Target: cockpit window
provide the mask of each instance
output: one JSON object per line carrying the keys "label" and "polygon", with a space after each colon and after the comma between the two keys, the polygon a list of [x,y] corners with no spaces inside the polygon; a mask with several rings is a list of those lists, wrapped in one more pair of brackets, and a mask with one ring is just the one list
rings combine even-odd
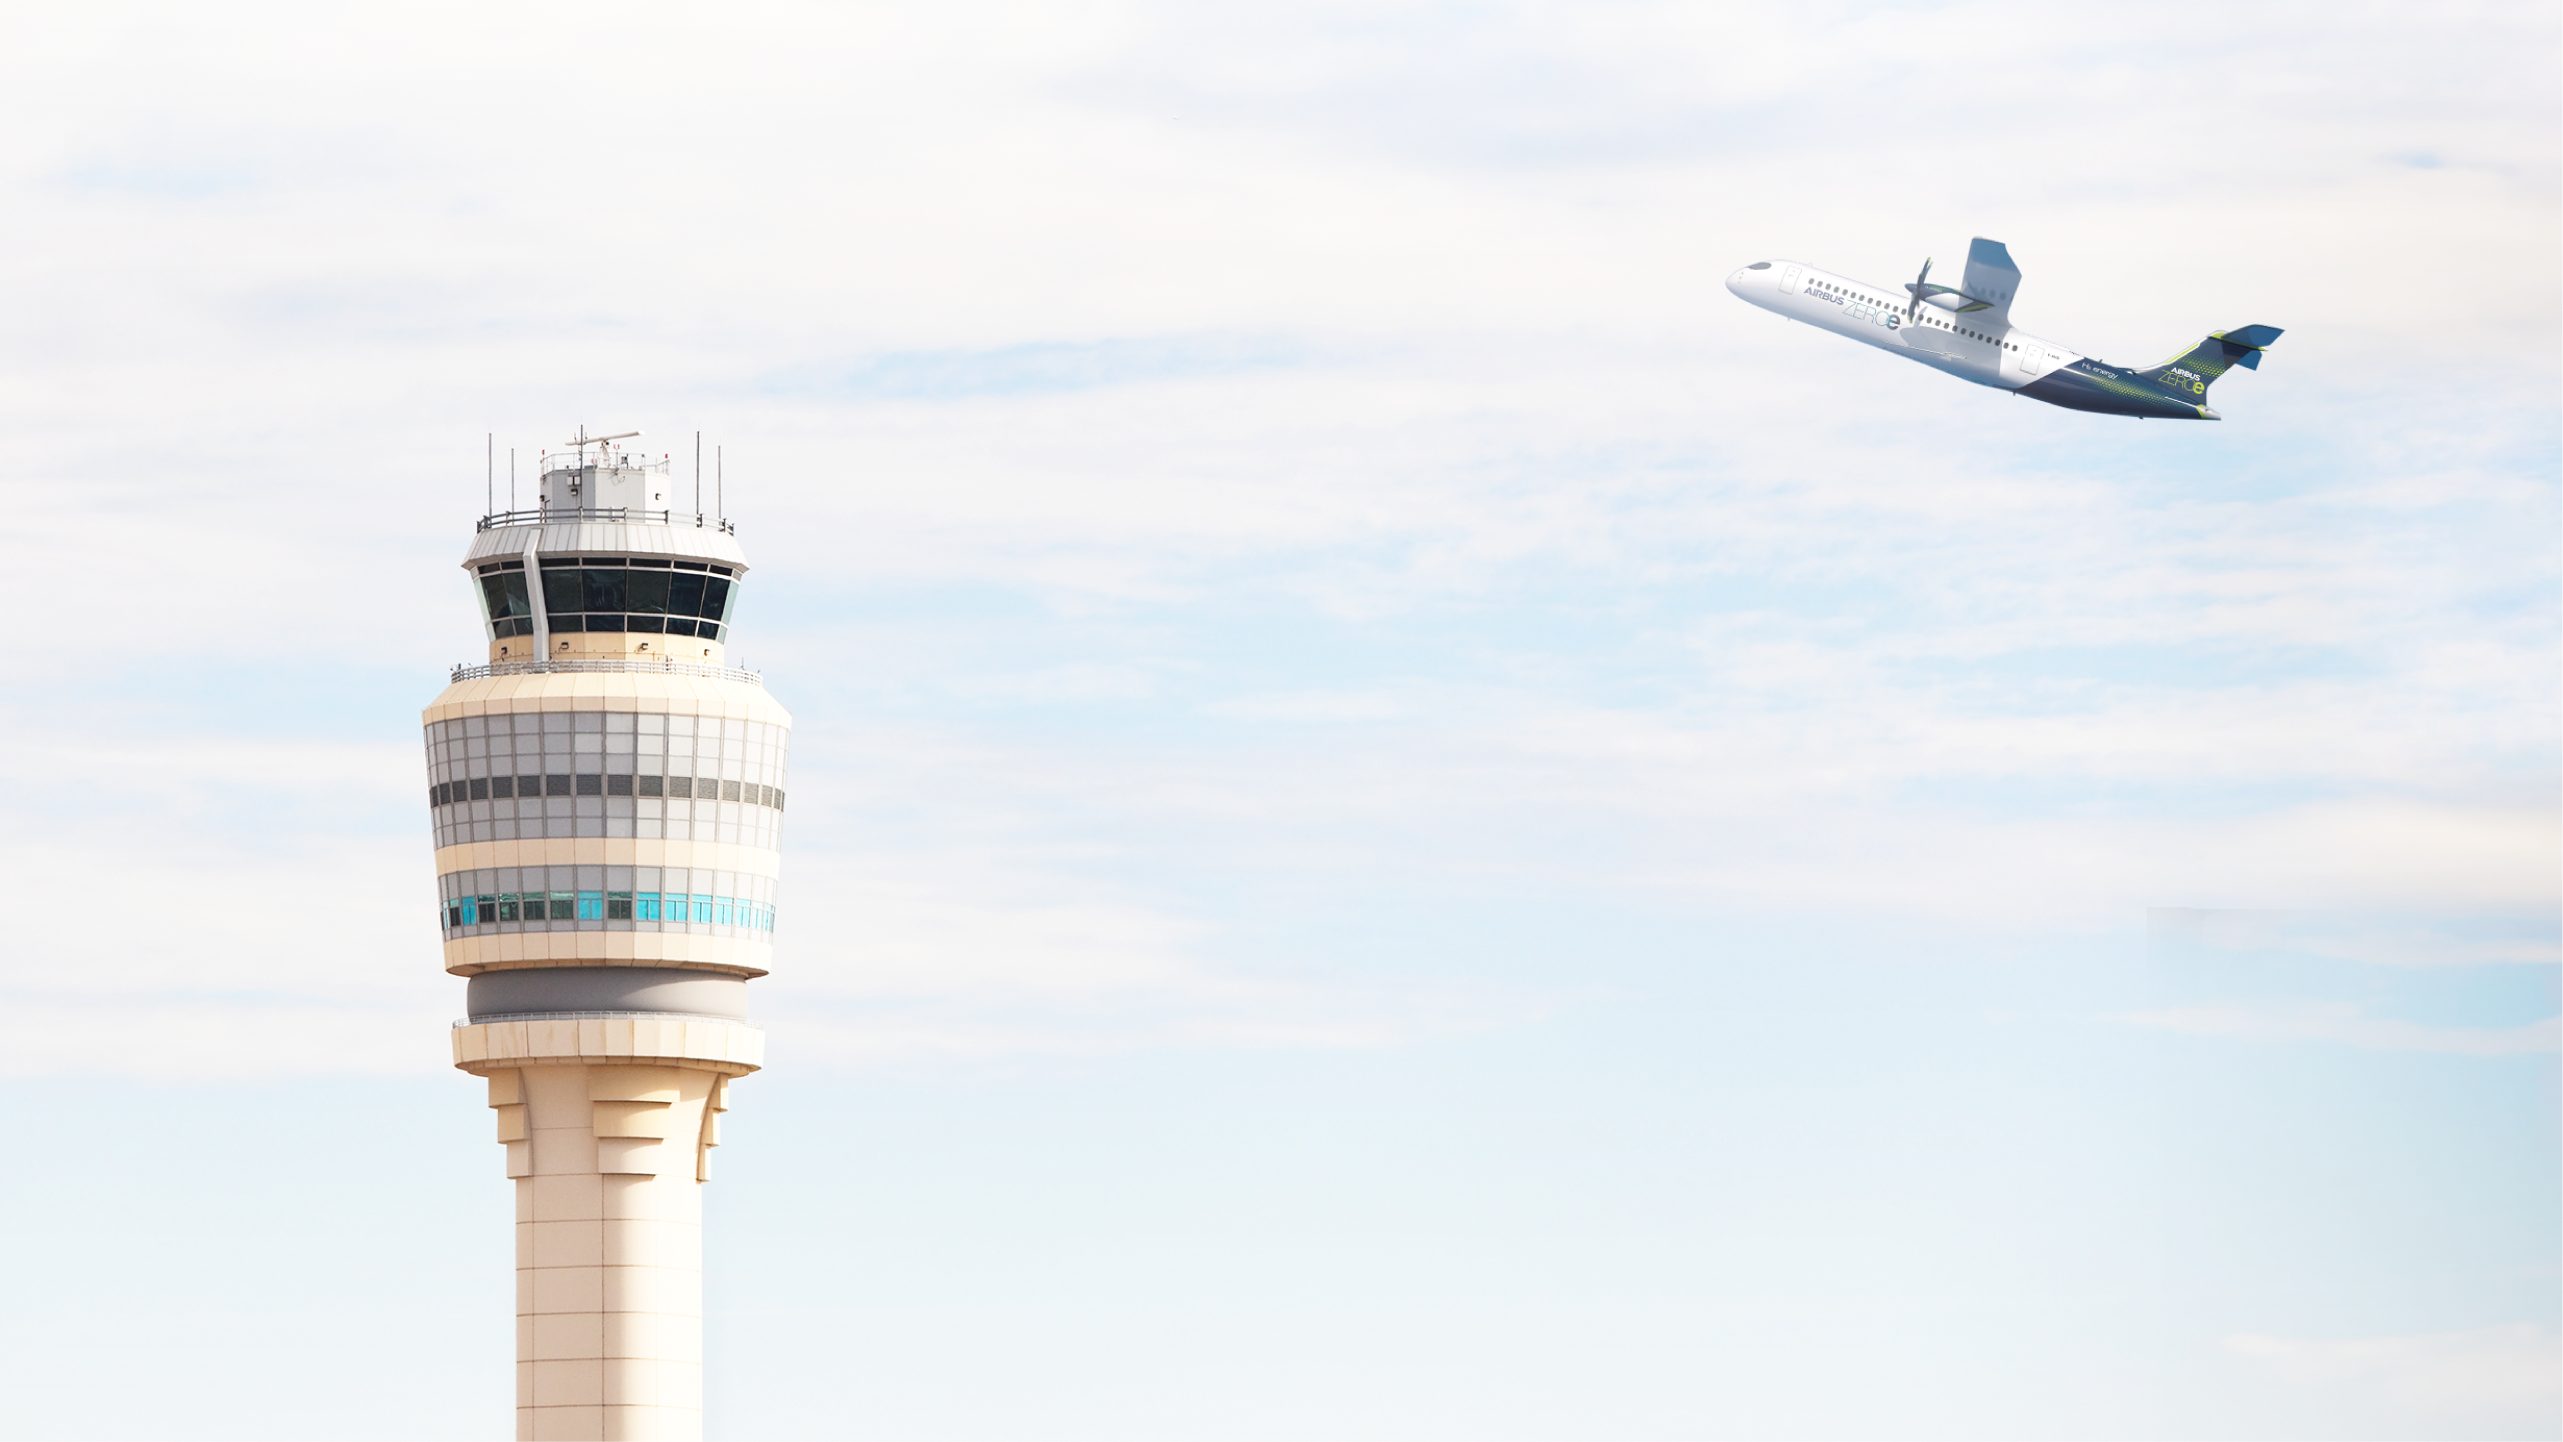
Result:
{"label": "cockpit window", "polygon": [[1749,264],[1747,269],[1756,270],[1761,270],[1770,268],[1770,262],[1757,262]]}

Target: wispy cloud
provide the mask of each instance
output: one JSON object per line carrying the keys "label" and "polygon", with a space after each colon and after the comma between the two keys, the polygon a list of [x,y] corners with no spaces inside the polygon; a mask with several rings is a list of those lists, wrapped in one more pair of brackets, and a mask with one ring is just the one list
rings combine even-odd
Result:
{"label": "wispy cloud", "polygon": [[2509,1027],[2468,1027],[2429,1025],[2369,1015],[2349,1004],[2308,1004],[2290,1007],[2199,1007],[2162,1010],[2130,1016],[2136,1024],[2188,1034],[2258,1042],[2328,1042],[2377,1051],[2432,1052],[2476,1056],[2503,1056],[2552,1052],[2563,1048],[2563,1020],[2552,1019]]}
{"label": "wispy cloud", "polygon": [[2148,909],[2149,942],[2158,953],[2290,953],[2366,964],[2405,967],[2501,965],[2554,965],[2563,961],[2563,943],[2550,916],[2424,916],[2351,910],[2253,910],[2158,907]]}
{"label": "wispy cloud", "polygon": [[1148,338],[1022,344],[983,350],[951,350],[884,353],[839,364],[805,367],[767,382],[774,392],[814,394],[852,400],[950,400],[997,396],[1060,395],[1110,387],[1203,378],[1291,366],[1301,361],[1302,346],[1277,337]]}
{"label": "wispy cloud", "polygon": [[438,988],[412,986],[405,1004],[330,1002],[291,992],[211,994],[181,985],[143,996],[0,992],[0,1074],[23,1077],[77,1074],[142,1078],[202,1085],[222,1081],[340,1075],[421,1075],[452,1066],[446,1031],[459,1007]]}
{"label": "wispy cloud", "polygon": [[2382,1405],[2403,1416],[2369,1420],[2409,1426],[2414,1413],[2451,1435],[2539,1435],[2549,1435],[2563,1402],[2563,1340],[2548,1328],[2529,1322],[2465,1330],[2345,1339],[2320,1339],[2244,1334],[2223,1338],[2224,1351],[2290,1387],[2326,1392],[2342,1403]]}
{"label": "wispy cloud", "polygon": [[1369,985],[1193,975],[1163,989],[1132,987],[1072,1004],[1028,1005],[1020,997],[998,1005],[950,1000],[869,1001],[857,1006],[779,988],[772,1001],[779,1014],[768,1027],[795,1063],[840,1067],[1105,1056],[1135,1052],[1319,1050],[1373,1050],[1408,1047],[1445,1037],[1536,1023],[1555,1011],[1555,1000],[1475,985]]}
{"label": "wispy cloud", "polygon": [[[63,687],[9,717],[11,743],[81,752],[81,768],[151,775],[111,801],[151,829],[68,828],[28,864],[76,890],[111,860],[206,920],[137,923],[209,967],[245,967],[279,951],[312,988],[338,986],[315,948],[265,941],[221,899],[282,868],[367,900],[314,902],[403,963],[433,966],[410,868],[359,881],[300,844],[285,808],[343,819],[364,769],[409,804],[408,708],[474,640],[449,550],[481,503],[481,429],[550,444],[566,416],[628,415],[660,434],[711,424],[758,567],[741,642],[804,718],[793,837],[842,857],[980,857],[877,878],[885,949],[999,1010],[1080,975],[1200,997],[1242,975],[1234,915],[1170,878],[1231,875],[1574,895],[1582,907],[2105,930],[2150,900],[2527,911],[2554,900],[2551,316],[2545,267],[2521,264],[2508,296],[2378,311],[2364,278],[2469,246],[2490,265],[2552,248],[2545,92],[2480,79],[2531,54],[2379,11],[2322,30],[2276,15],[2129,48],[2106,20],[1956,6],[1887,12],[1165,10],[969,17],[844,9],[699,33],[645,16],[602,36],[554,15],[512,17],[521,45],[421,34],[397,65],[296,66],[210,23],[172,22],[218,63],[138,55],[120,88],[35,79],[16,93],[30,246],[7,366],[25,521],[0,541],[31,592],[83,596],[82,623],[0,640]],[[2013,240],[2039,319],[2096,350],[2162,347],[2251,314],[2291,328],[2245,419],[2186,432],[2045,411],[1798,334],[1716,291],[1734,259],[1801,252],[1884,278],[1981,229]],[[128,196],[58,183],[102,164],[133,174],[271,174],[258,203],[137,227]],[[163,764],[122,737],[254,693],[293,736]],[[2024,80],[1990,104],[1931,91],[1903,55],[1999,58]],[[573,37],[594,70],[671,99],[606,119],[557,76]],[[1949,169],[1958,179],[1883,227],[1860,177]],[[2468,76],[2458,100],[2366,84],[2367,52]],[[116,32],[65,13],[30,42],[121,64]],[[224,829],[241,806],[197,774],[256,773],[270,825]],[[181,144],[171,123],[218,73],[226,126]],[[2167,143],[2134,94],[2194,101],[2197,144]],[[306,117],[370,115],[359,174]],[[1842,109],[1843,86],[1934,120],[1884,131]],[[2542,35],[2547,17],[2487,11],[2488,34]],[[44,934],[86,957],[112,943],[52,920]],[[332,751],[362,709],[384,749]]]}
{"label": "wispy cloud", "polygon": [[[205,1134],[334,1140],[267,1147],[227,1222],[217,1194],[163,1263],[167,1184],[11,1188],[57,1240],[22,1309],[37,1351],[123,1366],[120,1268],[181,1311],[218,1250],[263,1275],[345,1288],[300,1232],[277,1232],[278,1192],[323,1199],[448,1144],[502,1190],[468,1084],[446,1068],[461,983],[440,970],[416,711],[478,649],[456,564],[508,451],[582,422],[722,445],[730,510],[753,560],[734,657],[797,716],[774,974],[752,988],[775,1070],[741,1091],[770,1200],[808,1206],[819,1251],[788,1225],[736,1233],[734,1306],[860,1305],[796,1314],[786,1350],[730,1348],[743,1399],[831,1375],[832,1358],[886,1358],[876,1431],[2069,1435],[2137,1428],[2165,1217],[2233,1224],[2188,1333],[2235,1336],[2216,1355],[2266,1385],[2276,1424],[2203,1434],[2553,1434],[2555,1338],[2542,1327],[2430,1332],[2515,1309],[2551,1261],[2550,965],[2558,859],[2556,11],[2551,4],[2227,7],[2204,23],[2131,27],[2122,11],[1959,3],[15,7],[0,98],[0,1071],[53,1079],[31,1146],[104,1177],[118,1139],[211,1078],[396,1075],[451,1089],[453,1136],[384,1129],[393,1086],[274,1088],[284,1110]],[[2055,411],[1852,347],[1736,303],[1717,278],[1738,262],[1789,255],[1893,284],[1976,234],[2010,243],[2027,327],[2113,361],[2261,320],[2288,330],[2266,367],[2219,382],[2220,426],[2150,425]],[[219,1369],[238,1405],[153,1426],[105,1389],[50,1390],[61,1433],[344,1430],[305,1386],[320,1353]],[[2133,1002],[2121,990],[2133,918],[2162,904],[2366,913],[2377,923],[2210,932],[2191,991]],[[2143,1088],[2167,1048],[2199,1065],[2213,1186],[2154,1191]],[[819,1131],[861,1143],[757,1151],[802,1079]],[[2267,1085],[2292,1066],[2440,1091],[2378,1109],[2369,1091]],[[1107,1077],[1116,1085],[992,1090],[890,1073]],[[2289,1318],[2356,1311],[2364,1340],[2296,1336]]]}

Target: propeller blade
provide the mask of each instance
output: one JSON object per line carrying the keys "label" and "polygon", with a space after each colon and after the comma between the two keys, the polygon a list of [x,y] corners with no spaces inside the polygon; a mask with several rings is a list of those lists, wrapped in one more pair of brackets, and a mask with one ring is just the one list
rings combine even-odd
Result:
{"label": "propeller blade", "polygon": [[1911,287],[1912,299],[1909,303],[1907,317],[1909,322],[1915,319],[1918,313],[1918,307],[1927,289],[1928,277],[1932,262],[1926,257],[1916,283]]}

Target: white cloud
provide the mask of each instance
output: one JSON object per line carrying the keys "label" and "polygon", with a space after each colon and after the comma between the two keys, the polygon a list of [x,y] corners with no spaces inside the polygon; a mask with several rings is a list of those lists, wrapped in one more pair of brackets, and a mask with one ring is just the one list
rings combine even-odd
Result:
{"label": "white cloud", "polygon": [[56,991],[6,993],[0,1008],[0,1073],[15,1076],[115,1076],[204,1084],[235,1080],[330,1075],[417,1075],[453,1065],[446,1029],[460,1008],[459,995],[441,1007],[420,983],[404,1005],[317,1002],[288,992],[216,994],[178,984],[147,995],[66,995]]}
{"label": "white cloud", "polygon": [[2415,1423],[2436,1428],[2408,1434],[2448,1436],[2549,1435],[2563,1406],[2563,1339],[2539,1324],[2522,1323],[2457,1331],[2347,1339],[2311,1339],[2256,1335],[2229,1336],[2221,1343],[2228,1353],[2288,1387],[2325,1394],[2345,1407],[2345,1415],[2366,1404],[2361,1433],[2390,1436]]}
{"label": "white cloud", "polygon": [[[2165,1266],[2140,1134],[2153,1110],[2116,1051],[2020,1024],[2094,992],[2145,905],[2366,911],[2421,923],[2245,936],[2234,944],[2391,966],[2414,1015],[2530,1018],[2558,895],[2556,12],[2550,4],[2227,7],[2132,31],[2123,12],[2047,5],[774,4],[746,8],[18,6],[0,104],[2,561],[19,605],[0,632],[0,862],[15,900],[0,972],[0,1069],[22,1078],[443,1076],[462,985],[440,971],[414,714],[477,641],[456,562],[481,506],[482,434],[531,456],[580,425],[721,446],[753,574],[739,650],[798,717],[775,972],[751,992],[777,1074],[1062,1073],[1115,1053],[1410,1050],[1345,1066],[1155,1065],[1249,1162],[1194,1237],[1149,1210],[1204,1169],[1153,1124],[1124,1155],[1019,1145],[1042,1111],[895,1096],[848,1196],[934,1220],[986,1202],[991,1228],[839,1227],[864,1320],[926,1363],[983,1362],[1016,1307],[1075,1319],[988,1394],[1053,1430],[1197,1432],[1290,1364],[1310,1426],[1576,1431],[1605,1396],[1629,1432],[2071,1433],[2181,1411],[2136,1361]],[[2387,1130],[2219,1115],[2269,1167],[2183,1196],[2245,1239],[2201,1296],[2442,1298],[2501,1317],[2552,1226],[2495,1105],[2398,1170]],[[1717,283],[1740,260],[1797,255],[1891,284],[1989,234],[2025,266],[2022,323],[2110,360],[2147,361],[2238,322],[2286,327],[2265,368],[2218,383],[2221,426],[2129,425],[1970,388],[1739,305]],[[2359,1339],[2228,1338],[2298,1432],[2553,1433],[2555,1337],[2525,1326]],[[2207,999],[2136,1018],[2159,1033],[2386,1052],[2546,1057],[2557,1028],[2400,1022],[2363,1003]],[[1381,1125],[1381,1145],[1295,1153],[1216,1090],[1220,1071],[1361,1074],[1345,1097],[1270,1089],[1278,1115]],[[1115,1359],[1160,1357],[1151,1308],[1206,1365],[1160,1412],[1116,1412]],[[827,1281],[779,1241],[748,1308]],[[1343,1298],[1388,1299],[1383,1347],[1344,1342]],[[816,1312],[789,1326],[813,1354],[866,1354]],[[959,1172],[894,1132],[988,1141]],[[62,1256],[132,1252],[108,1212]],[[307,1146],[275,1154],[287,1185],[345,1159]],[[1899,974],[1884,1001],[1837,984],[1881,958]],[[1165,1114],[1093,1092],[1116,1126]]]}
{"label": "white cloud", "polygon": [[2158,953],[2205,952],[2232,953],[2281,952],[2386,966],[2553,965],[2563,959],[2550,917],[2533,914],[2502,919],[2507,923],[2484,926],[2481,918],[2461,916],[2412,916],[2366,910],[2299,911],[2156,907],[2149,910],[2150,937]]}
{"label": "white cloud", "polygon": [[2469,1027],[2430,1025],[2368,1015],[2353,1004],[2311,1003],[2288,1006],[2222,1006],[2175,1008],[2130,1016],[2137,1024],[2190,1034],[2263,1042],[2325,1041],[2371,1050],[2493,1056],[2544,1053],[2563,1049],[2563,1022],[2553,1018],[2509,1027]]}
{"label": "white cloud", "polygon": [[1392,720],[1409,714],[1409,706],[1394,695],[1382,692],[1332,691],[1324,690],[1244,695],[1202,707],[1204,714],[1253,722],[1306,723],[1353,722]]}
{"label": "white cloud", "polygon": [[1408,1046],[1436,1038],[1534,1022],[1553,1010],[1553,1003],[1477,985],[1418,986],[1334,984],[1197,975],[1160,992],[1132,988],[1115,995],[1068,1000],[1003,995],[847,1004],[801,981],[768,988],[764,1002],[774,1061],[840,1067],[912,1063],[983,1062],[1026,1057],[1092,1057],[1137,1051],[1262,1050],[1288,1049],[1361,1050]]}
{"label": "white cloud", "polygon": [[[1745,11],[1635,5],[1561,11],[1375,7],[791,7],[710,23],[644,7],[598,35],[568,12],[487,9],[385,48],[365,22],[302,12],[295,44],[179,9],[37,16],[16,42],[54,59],[0,100],[0,186],[23,217],[0,398],[17,449],[2,551],[30,594],[80,595],[80,625],[13,630],[0,646],[51,689],[0,719],[0,739],[62,771],[148,778],[94,823],[11,797],[16,865],[86,907],[151,897],[115,934],[49,913],[14,985],[139,990],[259,977],[299,998],[371,999],[433,974],[417,836],[375,835],[348,793],[413,789],[414,752],[321,740],[328,672],[362,666],[386,736],[473,642],[451,561],[476,506],[481,431],[532,451],[581,419],[724,443],[759,577],[742,646],[802,714],[791,886],[811,892],[824,855],[860,868],[861,933],[795,924],[886,995],[1002,1010],[1100,994],[1300,1026],[1302,1000],[1248,985],[1237,917],[1166,878],[1194,866],[1321,884],[1473,886],[1730,914],[1895,916],[1945,926],[2108,928],[2151,900],[2526,911],[2555,904],[2552,406],[2555,237],[2548,11],[2257,13],[2134,42],[2106,18],[1998,5]],[[2213,434],[2104,424],[1915,375],[1733,303],[1715,277],[1746,256],[1807,253],[1884,280],[1989,231],[2030,269],[2023,319],[2117,358],[2250,318],[2291,329]],[[2374,277],[2440,273],[2452,257],[2504,280],[2380,306]],[[1999,95],[1949,94],[1927,56],[2005,67]],[[264,827],[200,776],[259,775]],[[256,739],[163,748],[133,735],[229,727]],[[307,934],[256,914],[284,886]]]}

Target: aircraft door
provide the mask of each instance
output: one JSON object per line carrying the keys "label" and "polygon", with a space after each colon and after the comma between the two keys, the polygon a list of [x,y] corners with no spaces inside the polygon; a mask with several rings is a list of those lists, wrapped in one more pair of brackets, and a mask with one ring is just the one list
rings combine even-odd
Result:
{"label": "aircraft door", "polygon": [[2048,357],[2041,349],[2033,345],[2023,344],[2021,348],[2021,369],[2029,375],[2039,375],[2045,367]]}
{"label": "aircraft door", "polygon": [[1794,264],[1788,264],[1783,268],[1780,278],[1780,289],[1785,293],[1799,293],[1804,272],[1801,266]]}

